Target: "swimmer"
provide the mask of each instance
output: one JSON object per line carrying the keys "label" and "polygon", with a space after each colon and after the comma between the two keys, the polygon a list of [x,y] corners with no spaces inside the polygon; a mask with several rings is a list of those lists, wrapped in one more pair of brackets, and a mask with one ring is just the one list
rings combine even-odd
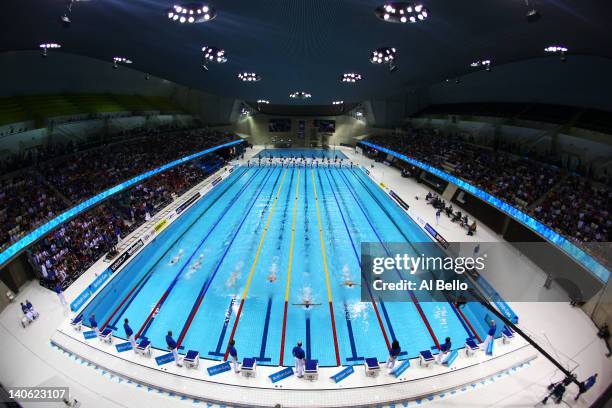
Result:
{"label": "swimmer", "polygon": [[240,273],[236,271],[232,273],[226,282],[226,286],[230,287],[234,287],[236,284],[240,276]]}
{"label": "swimmer", "polygon": [[361,285],[355,282],[350,279],[347,279],[343,281],[342,285],[346,286],[347,287],[352,288],[354,286],[359,286]]}
{"label": "swimmer", "polygon": [[184,250],[183,249],[179,249],[178,254],[171,259],[170,261],[170,265],[174,265],[175,264],[179,261],[182,256],[184,252]]}
{"label": "swimmer", "polygon": [[274,283],[277,279],[277,274],[276,276],[275,272],[271,272],[268,276],[267,279],[270,283]]}
{"label": "swimmer", "polygon": [[200,268],[202,264],[202,261],[204,257],[203,253],[202,255],[201,253],[198,259],[191,267],[192,270],[195,270]]}
{"label": "swimmer", "polygon": [[322,304],[320,303],[313,303],[310,299],[306,299],[301,303],[295,303],[292,305],[297,306],[303,306],[307,309],[308,309],[312,306],[319,306]]}

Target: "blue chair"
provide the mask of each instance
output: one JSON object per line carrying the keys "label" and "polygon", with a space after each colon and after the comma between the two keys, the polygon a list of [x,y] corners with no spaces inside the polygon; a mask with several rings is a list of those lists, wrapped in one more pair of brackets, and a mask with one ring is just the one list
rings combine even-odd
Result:
{"label": "blue chair", "polygon": [[256,368],[257,364],[255,359],[253,358],[244,358],[241,367],[241,372],[244,377],[254,377],[256,373]]}
{"label": "blue chair", "polygon": [[373,377],[375,377],[379,375],[380,371],[380,365],[377,359],[378,358],[373,357],[371,358],[366,358],[365,361],[365,372],[366,376]]}
{"label": "blue chair", "polygon": [[193,350],[189,350],[183,360],[184,364],[189,368],[197,368],[199,364],[200,354],[198,351]]}
{"label": "blue chair", "polygon": [[420,361],[419,362],[420,366],[428,367],[435,359],[433,355],[430,350],[424,350],[426,351],[421,351],[419,354]]}

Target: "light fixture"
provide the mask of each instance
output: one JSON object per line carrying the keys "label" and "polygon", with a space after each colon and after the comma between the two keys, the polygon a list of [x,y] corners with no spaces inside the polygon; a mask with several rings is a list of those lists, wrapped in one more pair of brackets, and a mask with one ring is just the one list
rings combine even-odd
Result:
{"label": "light fixture", "polygon": [[311,98],[312,95],[310,93],[302,91],[298,91],[291,93],[289,96],[294,99],[306,99]]}
{"label": "light fixture", "polygon": [[378,48],[371,53],[370,60],[371,64],[387,64],[391,73],[397,70],[395,63],[397,59],[397,53],[395,48],[389,47],[382,47]]}
{"label": "light fixture", "polygon": [[386,22],[397,23],[415,23],[418,21],[423,21],[429,17],[429,10],[424,7],[421,3],[397,2],[388,2],[376,8],[375,13],[378,18]]}
{"label": "light fixture", "polygon": [[360,73],[349,72],[351,73],[345,73],[340,77],[340,81],[346,83],[354,83],[363,79]]}
{"label": "light fixture", "polygon": [[260,104],[267,104],[271,103],[267,100],[263,99],[261,99],[257,100],[257,103]]}
{"label": "light fixture", "polygon": [[132,61],[129,59],[122,57],[114,57],[113,60],[113,68],[116,69],[118,68],[118,64],[120,63],[125,64],[132,64]]}
{"label": "light fixture", "polygon": [[39,46],[42,50],[42,57],[47,57],[49,48],[50,49],[54,49],[61,48],[61,45],[60,45],[56,43],[44,43],[39,45]]}
{"label": "light fixture", "polygon": [[167,18],[172,21],[184,24],[185,23],[191,24],[198,23],[208,22],[216,17],[216,10],[209,5],[202,3],[187,3],[185,4],[176,4],[166,10]]}
{"label": "light fixture", "polygon": [[204,55],[204,63],[201,67],[206,71],[208,71],[207,63],[216,63],[221,64],[227,62],[227,57],[224,50],[217,47],[211,46],[205,46],[201,48]]}
{"label": "light fixture", "polygon": [[560,56],[561,61],[565,62],[567,60],[567,56],[568,48],[567,48],[563,46],[549,46],[544,49],[544,51],[548,53],[559,54]]}
{"label": "light fixture", "polygon": [[343,105],[344,103],[344,101],[340,100],[336,100],[338,101],[334,101],[333,100],[332,105]]}
{"label": "light fixture", "polygon": [[237,78],[242,81],[245,82],[256,82],[261,80],[261,76],[259,74],[252,72],[244,72],[237,74]]}
{"label": "light fixture", "polygon": [[472,62],[470,65],[473,68],[480,68],[484,67],[486,71],[491,71],[491,65],[492,61],[487,59],[488,60],[480,60]]}

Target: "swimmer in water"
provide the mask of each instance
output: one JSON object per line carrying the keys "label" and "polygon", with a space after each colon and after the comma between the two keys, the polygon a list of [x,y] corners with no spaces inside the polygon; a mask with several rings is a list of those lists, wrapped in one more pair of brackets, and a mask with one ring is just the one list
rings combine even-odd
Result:
{"label": "swimmer in water", "polygon": [[171,259],[170,261],[170,265],[174,265],[175,264],[179,261],[182,256],[184,252],[184,250],[183,249],[179,249],[178,254]]}
{"label": "swimmer in water", "polygon": [[230,276],[228,279],[226,283],[226,286],[230,287],[234,287],[236,284],[239,278],[240,274],[238,271],[234,271]]}
{"label": "swimmer in water", "polygon": [[277,279],[275,272],[272,272],[268,275],[267,279],[270,283],[274,283]]}
{"label": "swimmer in water", "polygon": [[204,256],[205,255],[201,254],[200,255],[198,259],[191,267],[192,270],[195,270],[200,268],[202,264],[201,261],[203,260]]}
{"label": "swimmer in water", "polygon": [[343,281],[342,285],[347,286],[347,287],[352,288],[354,286],[359,286],[361,285],[355,282],[350,279],[347,279]]}
{"label": "swimmer in water", "polygon": [[292,305],[297,306],[303,306],[307,309],[308,309],[312,306],[319,306],[322,304],[320,303],[314,303],[309,299],[304,299],[302,303],[295,303]]}

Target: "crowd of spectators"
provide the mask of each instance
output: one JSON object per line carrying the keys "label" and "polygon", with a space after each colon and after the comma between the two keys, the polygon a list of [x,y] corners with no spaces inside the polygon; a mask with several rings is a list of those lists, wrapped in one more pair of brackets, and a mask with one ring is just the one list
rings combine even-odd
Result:
{"label": "crowd of spectators", "polygon": [[135,129],[126,134],[118,135],[111,141],[83,151],[72,143],[57,143],[28,150],[28,153],[10,156],[3,162],[3,166],[11,166],[0,179],[0,251],[43,223],[54,217],[60,212],[124,180],[178,158],[231,140],[234,136],[204,129],[175,130],[167,127],[153,129]]}
{"label": "crowd of spectators", "polygon": [[[555,166],[497,149],[505,147],[487,148],[473,144],[470,140],[456,135],[445,136],[432,129],[407,129],[406,133],[369,137],[369,141],[402,153],[410,157],[438,168],[482,189],[524,211],[530,213],[545,224],[579,244],[601,242],[610,242],[612,238],[612,191],[602,185],[598,187],[594,182],[577,175],[571,175],[562,180],[561,171]],[[555,163],[555,159],[547,153],[543,153],[546,163]],[[599,252],[595,249],[589,252]]]}
{"label": "crowd of spectators", "polygon": [[34,171],[26,171],[16,176],[0,178],[0,250],[4,250],[10,243],[15,241],[28,232],[34,229],[66,208],[66,203],[61,200],[52,189],[46,185],[41,175]]}
{"label": "crowd of spectators", "polygon": [[525,209],[554,186],[559,179],[560,173],[558,169],[535,161],[515,156],[506,152],[480,147],[467,142],[458,135],[443,136],[430,129],[413,129],[404,134],[390,136],[375,136],[368,139],[374,143],[382,145],[438,168],[462,179],[500,198],[518,208]]}
{"label": "crowd of spectators", "polygon": [[597,187],[589,180],[573,175],[568,177],[558,186],[547,194],[545,198],[533,211],[534,215],[543,222],[559,232],[581,243],[596,242],[610,242],[612,238],[612,191],[604,187]]}
{"label": "crowd of spectators", "polygon": [[183,193],[201,181],[222,163],[218,157],[206,157],[173,168],[155,176],[127,191],[121,193],[93,209],[82,214],[56,230],[34,245],[30,251],[30,258],[40,276],[43,285],[51,287],[58,281],[65,288],[101,257],[115,247],[120,241],[171,202],[173,198]]}

